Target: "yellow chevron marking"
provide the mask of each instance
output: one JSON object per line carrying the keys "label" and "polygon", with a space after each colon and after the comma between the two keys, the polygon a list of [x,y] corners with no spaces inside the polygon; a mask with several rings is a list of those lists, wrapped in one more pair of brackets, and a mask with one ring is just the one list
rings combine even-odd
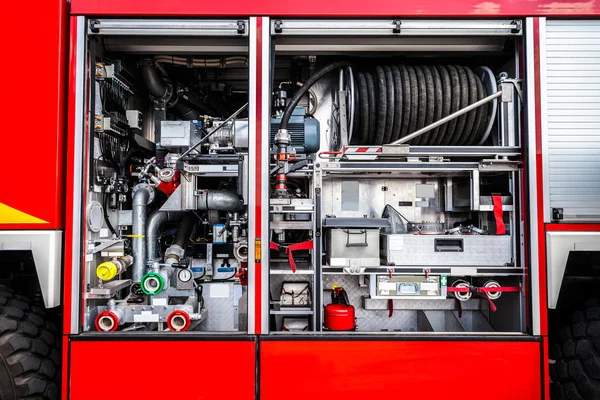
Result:
{"label": "yellow chevron marking", "polygon": [[35,217],[1,203],[0,204],[0,224],[47,224],[48,222]]}

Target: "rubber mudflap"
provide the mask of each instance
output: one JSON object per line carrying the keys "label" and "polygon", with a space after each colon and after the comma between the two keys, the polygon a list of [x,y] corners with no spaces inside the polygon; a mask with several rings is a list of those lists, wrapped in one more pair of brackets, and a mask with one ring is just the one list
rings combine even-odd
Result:
{"label": "rubber mudflap", "polygon": [[387,112],[383,144],[389,144],[391,140],[393,133],[394,122],[395,112],[395,96],[394,81],[393,77],[392,72],[389,66],[383,66],[383,70],[385,75],[387,95]]}
{"label": "rubber mudflap", "polygon": [[377,125],[375,140],[375,145],[382,145],[384,140],[386,128],[387,116],[387,87],[385,74],[381,66],[376,66],[375,70],[376,70],[374,78],[376,88],[378,88],[377,93],[377,106],[378,110]]}
{"label": "rubber mudflap", "polygon": [[358,86],[358,79],[355,71],[353,75],[354,83],[354,89],[353,93],[354,107],[353,117],[354,119],[352,133],[352,139],[351,144],[361,144],[360,121],[360,98]]}
{"label": "rubber mudflap", "polygon": [[[489,123],[489,118],[494,118],[494,116],[490,115],[491,111],[491,105],[489,102],[481,107],[482,111],[482,116],[478,131],[476,142],[473,144],[479,144],[485,134],[485,132]],[[486,88],[483,84],[478,75],[476,80],[481,84],[482,94],[481,98],[483,99],[489,95]]]}
{"label": "rubber mudflap", "polygon": [[[441,79],[442,93],[442,106],[441,119],[447,116],[450,114],[452,98],[452,88],[451,83],[450,76],[446,67],[441,65],[434,67],[439,73]],[[448,122],[439,127],[437,138],[434,144],[436,145],[440,145],[447,134],[448,128]]]}
{"label": "rubber mudflap", "polygon": [[[464,134],[462,136],[461,141],[458,145],[465,145],[471,142],[474,134],[473,129],[476,116],[477,112],[477,109],[471,111],[466,114],[466,118],[464,130]],[[477,100],[477,91],[476,78],[474,74],[470,68],[465,66],[463,68],[466,73],[467,80],[468,84],[468,105],[474,104]]]}
{"label": "rubber mudflap", "polygon": [[392,132],[390,142],[394,142],[399,139],[402,120],[403,95],[401,78],[399,70],[396,66],[392,65],[390,68],[392,73],[394,90],[394,112],[393,125],[391,130]]}
{"label": "rubber mudflap", "polygon": [[[425,126],[425,123],[427,111],[427,87],[425,77],[422,68],[419,66],[414,66],[418,84],[418,105],[417,124],[416,129],[417,131]],[[412,145],[422,145],[422,135],[412,140]]]}
{"label": "rubber mudflap", "polygon": [[369,109],[368,139],[364,144],[375,144],[375,136],[377,124],[377,111],[376,98],[374,83],[372,75],[367,72],[364,75],[366,79]]}
{"label": "rubber mudflap", "polygon": [[360,101],[359,103],[360,109],[360,144],[367,144],[369,136],[369,106],[367,90],[367,85],[364,73],[359,72],[357,76],[358,76],[358,89]]}
{"label": "rubber mudflap", "polygon": [[[460,82],[458,72],[454,66],[449,65],[445,67],[447,68],[449,74],[451,86],[451,95],[450,114],[452,114],[459,110],[461,93],[460,88]],[[455,134],[456,128],[457,119],[455,118],[448,122],[445,137],[444,135],[441,145],[447,145],[451,143]]]}
{"label": "rubber mudflap", "polygon": [[398,68],[400,72],[400,76],[402,84],[402,122],[400,130],[400,136],[401,138],[409,134],[411,113],[411,89],[410,76],[407,67],[400,65]]}
{"label": "rubber mudflap", "polygon": [[[436,98],[435,97],[435,87],[433,77],[431,72],[428,66],[421,66],[424,75],[426,87],[426,110],[424,126],[428,126],[434,121],[435,105]],[[431,131],[426,133],[421,136],[421,145],[429,145],[432,136]]]}
{"label": "rubber mudflap", "polygon": [[[430,71],[433,78],[434,90],[433,100],[434,106],[434,114],[432,122],[436,122],[440,120],[442,115],[443,101],[442,81],[439,73],[435,66],[428,66],[429,71]],[[432,129],[428,143],[429,145],[433,145],[437,144],[440,127]]]}
{"label": "rubber mudflap", "polygon": [[[483,116],[486,111],[486,104],[477,108],[477,110],[470,141],[469,141],[468,145],[476,145],[481,138],[481,123]],[[477,90],[477,101],[484,99],[484,91],[482,82],[476,74],[474,74]]]}

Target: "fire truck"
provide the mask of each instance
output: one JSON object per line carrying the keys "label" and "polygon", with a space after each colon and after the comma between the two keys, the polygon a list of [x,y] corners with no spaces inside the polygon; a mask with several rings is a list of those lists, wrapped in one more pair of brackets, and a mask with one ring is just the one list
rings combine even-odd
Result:
{"label": "fire truck", "polygon": [[[600,248],[600,9],[594,1],[463,1],[285,2],[225,0],[221,2],[104,0],[56,0],[14,4],[3,16],[4,89],[11,112],[5,115],[3,134],[5,180],[0,196],[0,399],[300,399],[339,396],[349,399],[381,398],[592,399],[600,398],[600,300],[596,291]],[[40,25],[37,31],[21,17],[33,14]]]}

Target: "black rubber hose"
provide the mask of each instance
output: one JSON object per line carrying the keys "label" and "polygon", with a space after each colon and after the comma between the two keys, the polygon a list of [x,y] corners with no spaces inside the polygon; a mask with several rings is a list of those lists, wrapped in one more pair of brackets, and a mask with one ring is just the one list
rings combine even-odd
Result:
{"label": "black rubber hose", "polygon": [[[469,89],[468,80],[466,72],[462,66],[456,65],[455,67],[457,71],[459,76],[460,88],[460,104],[459,109],[463,109],[469,105]],[[462,142],[465,132],[466,114],[457,117],[456,129],[451,141],[450,145],[458,145]]]}
{"label": "black rubber hose", "polygon": [[329,64],[317,72],[304,82],[303,86],[298,90],[290,100],[281,118],[280,129],[287,129],[288,123],[293,111],[303,96],[307,94],[309,89],[320,79],[327,74],[337,69],[353,65],[347,61],[340,61]]}
{"label": "black rubber hose", "polygon": [[367,142],[364,144],[376,144],[374,139],[376,130],[376,125],[377,115],[376,110],[377,108],[376,103],[375,88],[372,75],[369,73],[364,73],[365,77],[367,86],[367,90],[369,109],[369,124],[368,129],[369,133]]}
{"label": "black rubber hose", "polygon": [[416,74],[414,68],[411,66],[406,66],[409,75],[410,87],[410,93],[409,103],[411,107],[410,111],[410,115],[409,126],[407,135],[415,132],[416,130],[418,114],[419,96],[418,84]]}
{"label": "black rubber hose", "polygon": [[378,110],[377,127],[375,140],[374,144],[379,145],[383,144],[383,142],[385,135],[387,115],[387,88],[385,74],[381,66],[376,66],[376,71],[374,76],[375,82],[375,86],[378,90],[377,91],[377,106]]}
{"label": "black rubber hose", "polygon": [[[416,130],[419,130],[425,126],[426,117],[427,111],[427,87],[424,74],[420,66],[413,66],[416,74],[418,87],[418,109]],[[419,145],[424,144],[422,140],[423,135],[416,137],[412,140],[412,145]]]}
{"label": "black rubber hose", "polygon": [[173,245],[177,245],[185,249],[188,240],[192,232],[196,219],[193,214],[188,214],[182,217],[181,223],[177,231],[173,240]]}
{"label": "black rubber hose", "polygon": [[358,73],[358,81],[360,113],[360,131],[361,135],[360,144],[368,144],[369,136],[369,107],[367,87],[365,76],[363,73]]}
{"label": "black rubber hose", "polygon": [[[434,111],[433,122],[438,122],[441,118],[443,107],[443,99],[442,84],[440,75],[438,71],[434,65],[427,67],[431,73],[433,78],[434,90],[434,94],[433,98],[434,102]],[[428,142],[429,145],[433,145],[437,144],[440,127],[437,127],[430,132],[430,138]]]}
{"label": "black rubber hose", "polygon": [[394,114],[392,131],[391,138],[390,142],[394,142],[400,138],[400,132],[402,121],[403,95],[401,78],[399,70],[396,66],[390,66],[393,77],[394,95],[394,101],[395,105],[393,110]]}
{"label": "black rubber hose", "polygon": [[[460,106],[460,102],[461,90],[459,76],[457,71],[455,67],[451,65],[446,66],[450,76],[451,88],[451,101],[450,114],[452,114],[459,110]],[[447,129],[445,136],[444,135],[441,145],[447,145],[451,143],[454,135],[455,135],[457,119],[455,118],[448,122]]]}
{"label": "black rubber hose", "polygon": [[200,112],[192,108],[191,106],[181,100],[173,107],[181,116],[184,120],[195,120],[199,119],[200,115],[201,115]]}
{"label": "black rubber hose", "polygon": [[411,87],[409,74],[407,69],[404,65],[400,65],[398,68],[400,72],[400,77],[402,84],[402,121],[400,131],[400,138],[401,138],[409,134],[409,124],[411,116]]}
{"label": "black rubber hose", "polygon": [[354,88],[353,92],[354,106],[354,110],[353,114],[354,118],[353,125],[352,139],[351,144],[361,144],[360,118],[360,95],[359,90],[358,77],[355,72],[354,77]]}
{"label": "black rubber hose", "polygon": [[[491,111],[491,106],[489,102],[481,106],[482,112],[482,118],[478,130],[477,138],[475,144],[479,143],[486,131],[489,119],[495,117],[489,115]],[[480,96],[481,100],[489,95],[486,88],[483,84],[477,75],[478,82],[482,83],[481,84],[482,95]]]}
{"label": "black rubber hose", "polygon": [[[440,65],[436,67],[436,68],[440,75],[442,87],[442,111],[441,118],[447,117],[450,113],[452,98],[452,90],[450,78],[448,71],[445,67]],[[439,127],[439,130],[436,142],[433,144],[438,145],[442,144],[444,138],[447,133],[448,123],[445,123]]]}
{"label": "black rubber hose", "polygon": [[383,66],[383,71],[385,76],[386,84],[387,110],[386,121],[383,142],[382,144],[386,144],[390,143],[392,137],[393,131],[395,111],[395,96],[394,81],[391,70],[389,66]]}
{"label": "black rubber hose", "polygon": [[[481,106],[477,108],[476,115],[471,136],[471,140],[466,144],[471,145],[475,145],[480,139],[480,128],[484,113],[486,112],[485,106]],[[484,94],[483,90],[483,85],[479,77],[475,75],[475,79],[477,90],[477,101],[482,100]]]}
{"label": "black rubber hose", "polygon": [[[436,99],[435,92],[433,77],[430,70],[428,66],[422,66],[421,68],[423,72],[425,80],[426,90],[426,110],[424,126],[427,126],[434,122],[435,104]],[[421,144],[424,145],[430,145],[431,136],[432,130],[422,135]]]}
{"label": "black rubber hose", "polygon": [[[460,142],[459,145],[465,145],[471,142],[473,138],[474,134],[473,129],[476,115],[479,110],[475,109],[466,114],[466,120],[465,124],[464,133]],[[468,85],[468,90],[469,96],[468,105],[475,103],[477,100],[477,89],[476,78],[471,69],[467,67],[463,67],[466,73]]]}
{"label": "black rubber hose", "polygon": [[142,73],[142,78],[151,95],[157,98],[163,98],[167,93],[168,88],[167,84],[158,71],[154,64],[154,60],[146,59],[142,61],[141,71]]}

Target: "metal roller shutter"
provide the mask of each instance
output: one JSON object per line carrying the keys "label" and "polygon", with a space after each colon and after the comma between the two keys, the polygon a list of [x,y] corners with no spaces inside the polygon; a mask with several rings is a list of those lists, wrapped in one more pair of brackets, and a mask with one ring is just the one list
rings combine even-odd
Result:
{"label": "metal roller shutter", "polygon": [[564,220],[583,222],[600,220],[600,20],[547,20],[545,32],[541,28],[542,72],[542,91],[546,96],[542,95],[543,125],[545,216],[547,222],[553,220],[553,209],[563,209]]}

